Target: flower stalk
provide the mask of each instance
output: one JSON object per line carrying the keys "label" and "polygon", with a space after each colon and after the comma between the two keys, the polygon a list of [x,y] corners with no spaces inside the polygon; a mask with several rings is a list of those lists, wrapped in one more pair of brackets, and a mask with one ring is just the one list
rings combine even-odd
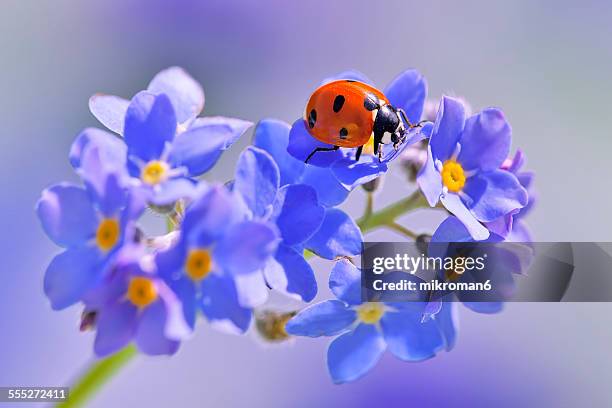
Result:
{"label": "flower stalk", "polygon": [[[421,194],[420,190],[416,190],[411,195],[394,203],[389,205],[378,211],[367,213],[356,221],[363,234],[367,232],[380,227],[391,227],[392,229],[396,229],[395,227],[397,218],[411,211],[421,208],[429,207],[425,197]],[[416,236],[412,233],[410,234]]]}
{"label": "flower stalk", "polygon": [[134,359],[138,354],[135,346],[131,345],[110,356],[97,361],[90,366],[87,370],[70,389],[69,397],[66,401],[56,405],[57,408],[72,408],[84,406],[95,394],[99,390],[130,361]]}

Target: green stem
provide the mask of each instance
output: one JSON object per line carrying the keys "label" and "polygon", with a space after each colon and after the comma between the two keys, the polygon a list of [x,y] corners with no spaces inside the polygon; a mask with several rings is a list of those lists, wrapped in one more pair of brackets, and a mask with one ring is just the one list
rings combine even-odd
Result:
{"label": "green stem", "polygon": [[391,222],[386,226],[388,227],[396,232],[414,240],[416,240],[416,239],[418,235],[412,231],[401,225],[395,222]]}
{"label": "green stem", "polygon": [[131,345],[116,353],[110,356],[95,362],[75,384],[70,389],[68,399],[64,402],[57,404],[56,408],[71,408],[84,406],[102,386],[106,384],[115,374],[138,354],[136,348]]}
{"label": "green stem", "polygon": [[[429,206],[425,198],[418,189],[413,194],[386,207],[378,211],[373,212],[365,215],[356,221],[363,233],[381,227],[390,226],[395,223],[396,219],[410,211]],[[408,231],[405,227],[404,230]]]}
{"label": "green stem", "polygon": [[373,193],[371,192],[366,192],[366,205],[364,213],[364,217],[369,217],[373,212]]}

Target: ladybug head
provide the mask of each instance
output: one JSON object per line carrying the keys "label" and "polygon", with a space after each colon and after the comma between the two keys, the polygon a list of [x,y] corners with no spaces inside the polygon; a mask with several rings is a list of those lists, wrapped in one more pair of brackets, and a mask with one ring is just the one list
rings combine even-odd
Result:
{"label": "ladybug head", "polygon": [[380,155],[380,144],[392,144],[396,150],[405,139],[405,136],[407,127],[402,118],[402,110],[398,109],[391,105],[387,104],[380,107],[377,112],[373,127],[374,139],[374,153]]}

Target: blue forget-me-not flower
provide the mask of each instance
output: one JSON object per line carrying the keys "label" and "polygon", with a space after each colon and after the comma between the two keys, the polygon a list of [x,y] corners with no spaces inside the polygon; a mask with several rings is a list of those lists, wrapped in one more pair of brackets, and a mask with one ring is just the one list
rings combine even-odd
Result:
{"label": "blue forget-me-not flower", "polygon": [[402,361],[420,361],[430,358],[443,349],[450,350],[454,345],[457,327],[456,322],[455,307],[454,303],[444,303],[437,314],[432,318],[423,320],[427,304],[423,302],[363,302],[361,290],[361,271],[347,260],[339,260],[331,272],[329,283],[330,288],[338,300],[330,300],[315,304],[302,310],[286,324],[286,331],[291,335],[312,337],[327,336],[337,336],[329,346],[327,356],[328,370],[334,382],[341,383],[356,380],[373,368],[386,349]]}

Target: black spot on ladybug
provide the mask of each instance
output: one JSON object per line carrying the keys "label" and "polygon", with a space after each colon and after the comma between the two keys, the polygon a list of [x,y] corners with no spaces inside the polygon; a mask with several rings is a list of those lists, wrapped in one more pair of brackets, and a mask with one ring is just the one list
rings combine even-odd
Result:
{"label": "black spot on ladybug", "polygon": [[337,113],[341,110],[343,106],[345,101],[345,97],[342,95],[337,95],[334,100],[333,106],[333,110],[336,114]]}
{"label": "black spot on ladybug", "polygon": [[348,135],[348,130],[344,127],[340,129],[339,134],[340,138],[342,139],[346,139]]}
{"label": "black spot on ladybug", "polygon": [[380,107],[379,106],[379,105],[377,97],[371,93],[367,92],[364,101],[364,106],[368,111],[372,111]]}
{"label": "black spot on ladybug", "polygon": [[358,82],[356,80],[346,79],[345,82],[350,83]]}
{"label": "black spot on ladybug", "polygon": [[315,126],[317,118],[317,113],[315,109],[312,109],[309,114],[308,119],[308,124],[311,129]]}

